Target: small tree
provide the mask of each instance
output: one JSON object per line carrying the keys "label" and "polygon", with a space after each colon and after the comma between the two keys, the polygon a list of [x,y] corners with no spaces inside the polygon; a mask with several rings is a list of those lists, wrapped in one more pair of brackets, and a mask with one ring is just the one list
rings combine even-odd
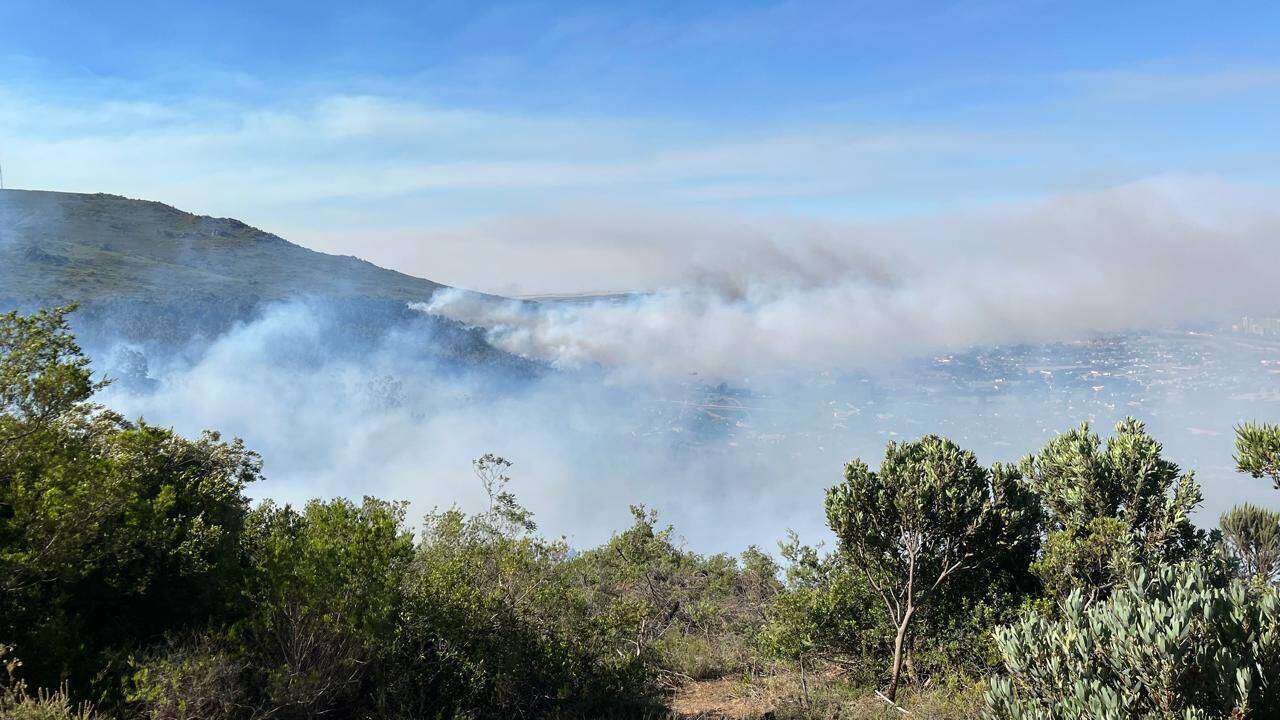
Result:
{"label": "small tree", "polygon": [[1280,573],[1280,513],[1244,502],[1221,516],[1219,524],[1227,551],[1237,560],[1239,575],[1245,579],[1257,579],[1267,582],[1275,580]]}
{"label": "small tree", "polygon": [[1149,568],[1202,556],[1209,547],[1206,534],[1195,526],[1190,517],[1203,498],[1193,475],[1162,456],[1163,446],[1148,434],[1142,422],[1129,418],[1115,426],[1115,434],[1104,443],[1088,424],[1054,438],[1039,454],[1023,461],[1022,472],[1032,489],[1041,497],[1046,510],[1047,530],[1043,556],[1035,567],[1050,594],[1060,599],[1078,587],[1084,591],[1087,604],[1101,598],[1135,568]]}
{"label": "small tree", "polygon": [[1020,534],[1030,526],[1022,520],[1031,509],[1031,498],[1018,490],[1016,474],[1004,472],[992,473],[979,465],[974,455],[944,438],[930,435],[912,443],[889,443],[878,473],[858,459],[846,465],[844,482],[827,490],[826,509],[829,526],[839,539],[841,551],[853,557],[882,601],[896,631],[887,697],[896,699],[906,650],[916,614],[935,599],[937,591],[955,577],[1003,555],[1012,547],[1026,542]]}
{"label": "small tree", "polygon": [[75,309],[73,305],[59,309],[46,310],[27,316],[13,312],[0,314],[0,445],[31,435],[59,416],[78,411],[82,414],[90,410],[83,404],[106,383],[93,381],[89,359],[82,353],[70,331],[66,316]]}
{"label": "small tree", "polygon": [[1236,460],[1238,469],[1257,478],[1265,477],[1271,479],[1276,488],[1280,490],[1280,425],[1266,424],[1246,423],[1236,428],[1236,445],[1237,449]]}

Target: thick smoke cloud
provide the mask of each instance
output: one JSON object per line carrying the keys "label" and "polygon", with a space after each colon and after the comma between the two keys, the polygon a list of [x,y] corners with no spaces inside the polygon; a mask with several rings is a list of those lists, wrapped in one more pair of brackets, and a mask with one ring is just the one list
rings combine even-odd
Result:
{"label": "thick smoke cloud", "polygon": [[[422,357],[421,349],[437,340],[427,333],[391,333],[374,346],[355,353],[334,348],[327,338],[331,319],[316,303],[279,305],[214,341],[197,361],[152,359],[152,388],[117,381],[98,399],[122,412],[193,434],[210,427],[244,439],[264,457],[267,482],[251,490],[256,497],[296,503],[315,497],[374,495],[411,501],[414,514],[456,503],[471,510],[483,507],[480,486],[471,473],[470,460],[492,451],[514,460],[514,489],[535,512],[546,531],[582,545],[598,542],[629,522],[628,504],[645,503],[658,508],[699,546],[729,549],[755,541],[770,545],[788,524],[817,533],[822,482],[839,470],[835,456],[806,458],[803,468],[791,461],[802,449],[778,440],[769,455],[736,452],[713,436],[705,447],[691,448],[689,439],[703,431],[689,404],[701,401],[701,386],[603,382],[598,374],[557,374],[509,385],[487,375],[463,374]],[[781,476],[808,488],[784,498],[774,492]],[[721,525],[726,513],[753,520],[727,532]],[[116,347],[98,354],[106,367],[127,348]]]}
{"label": "thick smoke cloud", "polygon": [[1229,318],[1240,312],[1269,311],[1275,304],[1274,251],[1280,219],[1261,191],[1203,179],[1169,178],[1098,192],[1060,197],[1034,206],[848,229],[843,233],[743,245],[719,243],[716,258],[702,246],[704,265],[685,280],[648,293],[569,303],[493,303],[462,292],[439,295],[420,309],[486,328],[496,346],[564,368],[597,365],[625,372],[675,376],[694,371],[727,379],[760,373],[859,368],[889,360],[983,344],[1071,339],[1085,335]]}
{"label": "thick smoke cloud", "polygon": [[[1129,413],[1148,421],[1175,460],[1198,471],[1206,493],[1205,525],[1238,499],[1274,504],[1273,490],[1231,469],[1231,426],[1243,419],[1275,419],[1273,345],[1244,350],[1232,337],[1167,332],[1159,343],[1123,339],[1107,345],[1009,350],[995,364],[963,355],[934,360],[928,354],[976,345],[1061,339],[1199,320],[1229,321],[1235,311],[1269,312],[1274,306],[1275,215],[1249,190],[1208,181],[1175,179],[1056,199],[1033,208],[788,235],[763,232],[731,242],[713,233],[698,244],[659,239],[663,247],[683,246],[682,281],[635,295],[561,302],[493,302],[469,293],[443,293],[418,309],[483,327],[496,345],[555,365],[556,371],[518,381],[446,366],[425,349],[445,341],[423,326],[387,332],[367,347],[334,347],[331,315],[318,303],[279,305],[194,351],[149,357],[151,383],[109,387],[102,402],[190,434],[210,427],[241,437],[264,455],[268,479],[254,494],[297,503],[312,497],[373,495],[411,500],[414,514],[455,503],[476,510],[483,502],[468,461],[489,451],[514,459],[515,488],[551,534],[565,534],[579,547],[599,542],[626,523],[632,502],[655,506],[700,550],[739,550],[750,542],[770,548],[788,527],[821,539],[823,491],[853,456],[877,462],[886,441],[936,432],[953,437],[987,462],[1015,460],[1057,433],[1088,419],[1104,430]],[[1150,372],[1067,382],[1061,369],[1105,355],[1111,371],[1142,363]],[[128,348],[107,348],[100,353],[108,365]]]}

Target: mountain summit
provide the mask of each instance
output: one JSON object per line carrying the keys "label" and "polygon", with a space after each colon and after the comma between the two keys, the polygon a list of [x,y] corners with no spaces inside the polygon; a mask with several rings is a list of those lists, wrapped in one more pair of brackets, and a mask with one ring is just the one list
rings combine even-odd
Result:
{"label": "mountain summit", "polygon": [[297,245],[233,219],[198,216],[157,202],[136,200],[113,195],[16,190],[0,190],[0,299],[47,304],[73,302],[89,303],[106,298],[168,299],[186,296],[224,296],[267,301],[303,296],[366,298],[408,302],[425,300],[443,285],[379,267],[357,258],[324,254]]}
{"label": "mountain summit", "polygon": [[302,305],[322,338],[317,354],[353,353],[392,337],[412,337],[408,350],[463,371],[482,367],[502,371],[507,376],[528,377],[541,371],[541,366],[491,347],[480,330],[409,308],[411,303],[428,301],[444,285],[389,270],[354,257],[330,255],[310,250],[233,219],[197,216],[160,203],[111,195],[15,190],[0,190],[0,312],[78,304],[71,322],[82,345],[110,356],[122,345],[151,357],[197,357],[211,342],[240,324],[251,322],[276,305]]}

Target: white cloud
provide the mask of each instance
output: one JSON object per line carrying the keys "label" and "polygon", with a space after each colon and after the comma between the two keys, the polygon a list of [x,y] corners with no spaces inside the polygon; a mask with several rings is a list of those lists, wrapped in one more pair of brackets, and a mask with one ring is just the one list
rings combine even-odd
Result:
{"label": "white cloud", "polygon": [[[888,183],[900,187],[903,173],[919,173],[924,156],[975,151],[981,137],[928,130],[889,130],[848,125],[793,126],[745,134],[618,116],[601,118],[494,113],[375,95],[322,95],[303,101],[264,105],[195,98],[140,102],[94,100],[91,92],[71,103],[0,87],[0,139],[14,183],[30,188],[114,192],[226,215],[270,220],[337,200],[371,206],[413,196],[465,193],[470,203],[485,203],[494,214],[582,198],[667,205],[752,198],[789,198],[863,190]],[[401,215],[402,224],[413,224],[413,216]]]}
{"label": "white cloud", "polygon": [[1280,68],[1258,68],[1187,72],[1165,71],[1154,69],[1120,69],[1072,73],[1064,76],[1069,83],[1082,89],[1095,99],[1103,102],[1136,103],[1168,102],[1199,103],[1218,101],[1224,97],[1280,91]]}

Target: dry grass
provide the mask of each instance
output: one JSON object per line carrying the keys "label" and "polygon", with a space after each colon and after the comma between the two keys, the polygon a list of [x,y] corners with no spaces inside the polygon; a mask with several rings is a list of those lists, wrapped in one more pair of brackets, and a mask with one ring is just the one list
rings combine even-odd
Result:
{"label": "dry grass", "polygon": [[716,720],[724,718],[740,719],[763,717],[771,712],[771,708],[744,692],[744,683],[739,679],[719,679],[690,682],[678,689],[672,703],[672,711],[675,717],[683,719]]}
{"label": "dry grass", "polygon": [[906,713],[889,705],[871,689],[854,685],[834,673],[807,674],[803,683],[797,672],[779,672],[752,678],[727,678],[690,682],[679,688],[674,697],[671,708],[673,719],[681,720],[901,720],[905,717],[932,720],[972,720],[978,717],[982,702],[982,686],[966,683],[905,693],[900,702]]}

